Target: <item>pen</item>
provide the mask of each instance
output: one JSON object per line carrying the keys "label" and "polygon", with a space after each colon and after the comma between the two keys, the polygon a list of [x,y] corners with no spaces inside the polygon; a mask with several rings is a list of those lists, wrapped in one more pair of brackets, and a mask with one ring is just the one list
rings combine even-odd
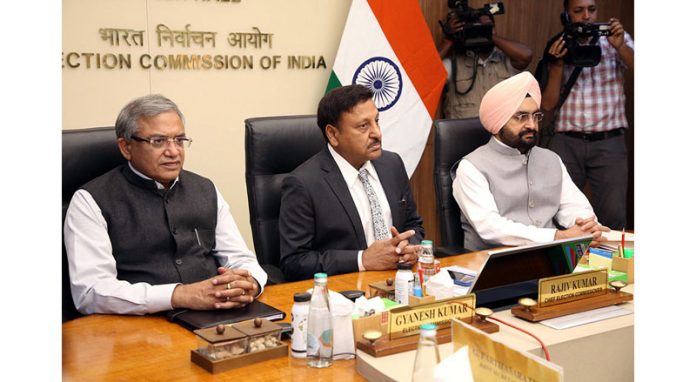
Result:
{"label": "pen", "polygon": [[199,247],[200,246],[202,246],[199,235],[197,229],[198,228],[194,228],[194,230]]}

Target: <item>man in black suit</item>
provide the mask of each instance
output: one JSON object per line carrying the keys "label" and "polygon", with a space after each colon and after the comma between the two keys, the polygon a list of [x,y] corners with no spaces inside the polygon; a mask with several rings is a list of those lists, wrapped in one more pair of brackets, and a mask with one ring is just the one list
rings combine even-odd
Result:
{"label": "man in black suit", "polygon": [[378,122],[379,113],[372,98],[372,91],[361,85],[352,85],[333,89],[318,103],[317,122],[328,143],[327,147],[294,170],[283,182],[279,222],[281,259],[280,265],[287,280],[297,280],[311,278],[315,272],[324,272],[330,275],[367,270],[395,269],[398,262],[416,263],[418,244],[424,236],[422,218],[418,215],[403,162],[399,155],[381,149],[381,132]]}

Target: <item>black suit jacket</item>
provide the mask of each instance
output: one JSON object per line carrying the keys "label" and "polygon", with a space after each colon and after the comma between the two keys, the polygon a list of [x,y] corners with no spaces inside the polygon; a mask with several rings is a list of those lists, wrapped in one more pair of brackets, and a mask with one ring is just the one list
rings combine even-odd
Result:
{"label": "black suit jacket", "polygon": [[[324,272],[331,275],[358,271],[357,255],[359,250],[367,249],[365,236],[359,215],[343,176],[326,146],[324,149],[298,167],[284,179],[282,186],[282,195],[279,220],[280,246],[280,266],[287,280],[298,280],[311,278],[317,272]],[[411,193],[409,181],[402,159],[395,153],[382,150],[382,156],[373,162],[388,200],[392,215],[393,225],[400,232],[412,229],[417,233],[410,239],[410,243],[419,243],[424,236],[424,229]]]}

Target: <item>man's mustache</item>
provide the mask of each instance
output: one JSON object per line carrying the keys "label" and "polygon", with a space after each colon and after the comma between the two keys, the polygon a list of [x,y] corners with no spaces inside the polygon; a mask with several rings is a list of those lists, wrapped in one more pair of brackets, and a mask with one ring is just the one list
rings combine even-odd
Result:
{"label": "man's mustache", "polygon": [[525,129],[519,133],[520,138],[521,137],[527,134],[533,134],[535,137],[538,133],[538,131],[537,130],[529,129]]}

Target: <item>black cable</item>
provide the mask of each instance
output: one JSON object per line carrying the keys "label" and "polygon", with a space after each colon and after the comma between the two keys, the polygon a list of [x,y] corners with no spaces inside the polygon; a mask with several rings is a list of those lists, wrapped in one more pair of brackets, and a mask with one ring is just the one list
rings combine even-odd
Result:
{"label": "black cable", "polygon": [[460,92],[457,83],[457,67],[458,67],[456,59],[456,49],[453,49],[451,54],[452,70],[453,71],[454,87],[456,94],[463,96],[469,93],[472,89],[476,79],[477,75],[478,60],[479,56],[477,51],[474,52],[474,62],[472,67],[473,71],[472,75],[471,82],[467,90],[463,92]]}

